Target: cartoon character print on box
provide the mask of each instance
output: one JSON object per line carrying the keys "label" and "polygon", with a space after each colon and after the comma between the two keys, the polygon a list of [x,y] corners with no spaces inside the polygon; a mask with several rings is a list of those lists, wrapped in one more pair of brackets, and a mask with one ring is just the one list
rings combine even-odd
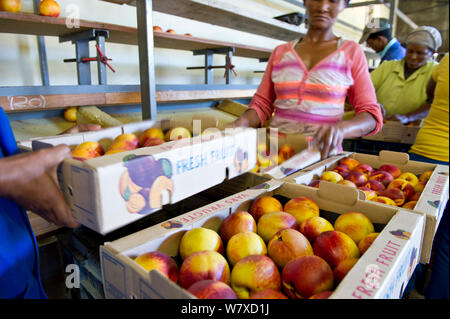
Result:
{"label": "cartoon character print on box", "polygon": [[162,202],[161,196],[163,192],[167,191],[172,195],[174,190],[174,186],[171,179],[172,175],[172,165],[170,161],[164,158],[157,160],[151,155],[141,155],[137,156],[132,154],[127,156],[123,159],[124,166],[128,169],[122,173],[119,184],[120,193],[125,201],[128,212],[135,214],[135,213],[144,214],[149,213],[152,209],[162,207]]}
{"label": "cartoon character print on box", "polygon": [[249,163],[248,162],[248,152],[244,151],[240,148],[238,148],[235,154],[234,159],[234,163],[235,169],[238,174],[245,172],[248,168]]}

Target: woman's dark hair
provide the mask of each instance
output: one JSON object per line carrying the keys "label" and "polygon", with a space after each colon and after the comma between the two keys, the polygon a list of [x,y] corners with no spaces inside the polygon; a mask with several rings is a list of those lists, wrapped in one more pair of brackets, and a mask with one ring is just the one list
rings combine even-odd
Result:
{"label": "woman's dark hair", "polygon": [[385,30],[384,30],[373,33],[369,35],[368,39],[374,39],[380,36],[382,36],[386,38],[389,42],[392,39],[391,30],[389,29]]}

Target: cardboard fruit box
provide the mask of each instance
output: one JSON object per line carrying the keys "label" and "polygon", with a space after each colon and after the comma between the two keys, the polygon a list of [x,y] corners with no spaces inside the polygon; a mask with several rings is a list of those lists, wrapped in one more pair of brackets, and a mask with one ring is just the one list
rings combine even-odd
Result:
{"label": "cardboard fruit box", "polygon": [[[409,160],[409,154],[389,151],[381,151],[378,156],[358,153],[345,152],[339,155],[333,156],[325,160],[319,162],[301,171],[291,175],[284,179],[286,181],[307,185],[314,179],[318,178],[324,171],[333,169],[342,158],[349,157],[354,158],[360,162],[371,166],[375,169],[384,164],[391,164],[396,166],[403,172],[410,172],[417,175],[427,171],[434,171],[413,210],[413,211],[426,214],[426,227],[420,263],[429,263],[431,257],[431,253],[434,236],[437,230],[441,218],[449,197],[449,167],[447,166]],[[384,204],[376,202],[378,205],[389,206]]]}
{"label": "cardboard fruit box", "polygon": [[360,199],[360,193],[355,189],[331,183],[325,183],[318,189],[276,180],[271,180],[211,204],[112,242],[106,242],[100,249],[100,257],[103,284],[106,298],[196,298],[187,291],[165,277],[160,272],[153,270],[148,272],[133,260],[140,254],[151,251],[161,251],[177,259],[181,237],[186,231],[198,227],[204,227],[218,231],[223,220],[233,212],[241,210],[247,211],[254,199],[264,195],[273,196],[280,196],[288,200],[300,196],[306,196],[315,201],[321,209],[321,215],[326,212],[336,216],[345,212],[358,211],[367,216],[381,232],[376,239],[338,286],[330,298],[345,299],[400,298],[419,259],[425,219],[424,215],[407,211],[396,207],[382,206]]}
{"label": "cardboard fruit box", "polygon": [[[177,202],[245,172],[256,165],[256,129],[213,130],[211,135],[199,135],[192,138],[168,142],[157,146],[147,147],[90,159],[83,161],[71,158],[63,161],[58,170],[59,182],[64,195],[78,222],[99,233],[106,234],[161,209],[163,205]],[[203,119],[200,123],[190,119],[171,121],[146,121],[109,128],[98,131],[42,138],[20,143],[22,147],[31,147],[35,150],[44,147],[61,144],[66,144],[73,147],[87,141],[98,141],[106,151],[113,139],[123,133],[133,133],[137,135],[149,128],[157,126],[164,129],[182,126],[201,133],[207,128],[214,128],[218,121]]]}
{"label": "cardboard fruit box", "polygon": [[376,134],[372,136],[367,136],[361,137],[366,140],[370,140],[390,142],[408,144],[414,144],[417,135],[421,127],[419,124],[405,125],[398,121],[387,121],[383,126],[382,130]]}

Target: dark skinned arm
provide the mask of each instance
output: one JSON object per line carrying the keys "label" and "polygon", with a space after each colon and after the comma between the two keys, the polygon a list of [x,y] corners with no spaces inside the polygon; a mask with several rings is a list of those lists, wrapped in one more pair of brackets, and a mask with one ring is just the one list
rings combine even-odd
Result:
{"label": "dark skinned arm", "polygon": [[427,85],[426,91],[427,95],[427,100],[422,106],[415,110],[411,112],[405,114],[395,115],[395,119],[399,120],[402,124],[406,124],[418,120],[423,119],[428,115],[431,105],[432,102],[434,98],[434,93],[436,85],[436,83],[432,77],[431,77]]}
{"label": "dark skinned arm", "polygon": [[254,109],[247,109],[238,119],[231,123],[228,127],[245,127],[260,128],[261,126],[261,122],[259,117],[257,113]]}
{"label": "dark skinned arm", "polygon": [[327,158],[332,150],[342,145],[343,140],[349,138],[354,138],[366,135],[373,131],[376,127],[376,119],[368,112],[361,112],[351,119],[350,120],[342,121],[334,125],[326,126],[322,126],[317,132],[313,139],[313,143],[321,150],[321,155],[322,159]]}

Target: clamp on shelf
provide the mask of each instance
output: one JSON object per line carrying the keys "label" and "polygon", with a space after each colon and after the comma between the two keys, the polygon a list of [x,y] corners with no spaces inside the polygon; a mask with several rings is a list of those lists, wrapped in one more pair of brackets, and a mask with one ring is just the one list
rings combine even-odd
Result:
{"label": "clamp on shelf", "polygon": [[[224,47],[224,48],[197,50],[193,51],[193,55],[205,55],[205,66],[189,67],[185,68],[188,70],[205,69],[205,84],[213,84],[213,69],[225,68],[224,76],[226,79],[226,84],[231,84],[231,74],[238,75],[235,69],[235,65],[233,65],[231,60],[236,48],[233,47]],[[213,54],[225,54],[225,65],[213,66]]]}
{"label": "clamp on shelf", "polygon": [[[66,36],[59,36],[59,43],[71,41],[76,46],[76,58],[70,59],[64,59],[64,62],[77,62],[77,67],[78,83],[81,85],[91,85],[91,77],[90,64],[87,62],[97,62],[98,74],[98,81],[100,85],[107,85],[106,76],[106,66],[110,68],[112,72],[116,72],[108,62],[112,60],[105,55],[105,41],[109,36],[109,31],[100,29],[91,29]],[[97,57],[89,57],[89,41],[96,41]]]}

